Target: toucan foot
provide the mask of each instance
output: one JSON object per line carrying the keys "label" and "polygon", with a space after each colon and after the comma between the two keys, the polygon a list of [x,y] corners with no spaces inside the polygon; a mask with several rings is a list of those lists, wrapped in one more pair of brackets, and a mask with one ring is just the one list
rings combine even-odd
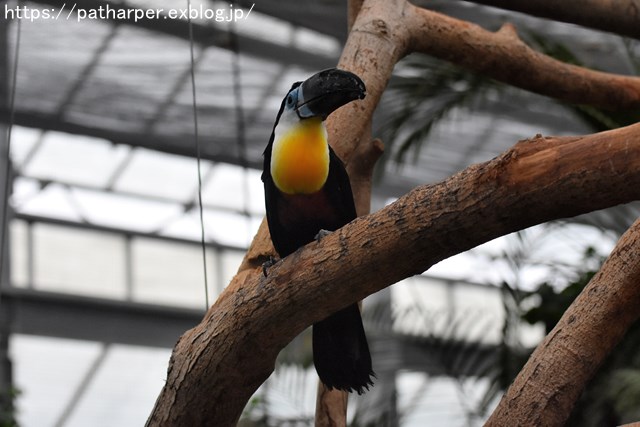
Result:
{"label": "toucan foot", "polygon": [[268,269],[274,265],[278,262],[278,260],[272,256],[269,256],[267,260],[262,265],[262,269],[264,277],[267,277],[268,274],[267,273]]}
{"label": "toucan foot", "polygon": [[314,239],[318,242],[319,242],[325,237],[332,233],[332,231],[329,231],[324,229],[320,229],[318,233],[315,235]]}

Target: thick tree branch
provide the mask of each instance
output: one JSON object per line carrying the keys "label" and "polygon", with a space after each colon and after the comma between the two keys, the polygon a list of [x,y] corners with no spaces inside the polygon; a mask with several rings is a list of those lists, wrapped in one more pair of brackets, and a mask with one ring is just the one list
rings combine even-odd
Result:
{"label": "thick tree branch", "polygon": [[640,1],[636,0],[565,0],[561,1],[553,0],[464,0],[466,1],[521,12],[535,16],[570,23],[634,38],[640,39]]}
{"label": "thick tree branch", "polygon": [[[329,139],[333,144],[338,155],[348,164],[358,144],[362,141],[362,136],[370,125],[372,115],[386,87],[396,63],[408,53],[410,35],[404,22],[404,10],[410,6],[405,0],[390,0],[386,1],[365,1],[353,25],[339,61],[338,67],[354,72],[362,78],[367,87],[367,97],[362,101],[349,103],[328,118]],[[366,143],[371,142],[370,137]]]}
{"label": "thick tree branch", "polygon": [[630,109],[640,107],[640,78],[619,75],[595,71],[557,61],[530,48],[519,39],[513,26],[506,24],[497,32],[490,32],[476,25],[424,9],[412,6],[407,11],[404,24],[408,26],[412,35],[411,50],[425,53],[450,61],[467,69],[481,73],[508,84],[571,103],[592,105],[609,109]]}
{"label": "thick tree branch", "polygon": [[640,239],[640,219],[622,237],[604,265],[565,313],[557,325],[535,351],[505,395],[485,426],[563,426],[576,401],[592,376],[631,326],[640,318]]}
{"label": "thick tree branch", "polygon": [[536,138],[521,142],[502,155],[488,162],[470,167],[439,184],[418,188],[382,210],[356,220],[317,243],[311,243],[271,268],[268,277],[263,277],[260,268],[240,272],[208,312],[201,324],[183,335],[175,348],[170,362],[167,380],[149,421],[150,426],[179,425],[234,425],[250,396],[272,371],[278,352],[302,330],[338,309],[411,275],[420,273],[438,261],[504,234],[552,219],[572,216],[640,198],[640,124],[584,137]]}

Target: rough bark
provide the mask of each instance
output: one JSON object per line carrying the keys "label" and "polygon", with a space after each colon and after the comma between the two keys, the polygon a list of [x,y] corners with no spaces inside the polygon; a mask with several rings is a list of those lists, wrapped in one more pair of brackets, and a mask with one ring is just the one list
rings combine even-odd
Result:
{"label": "rough bark", "polygon": [[634,38],[640,39],[640,0],[565,0],[561,1],[551,0],[465,0],[471,2],[521,12],[531,15],[569,23],[577,24],[586,27],[605,31]]}
{"label": "rough bark", "polygon": [[562,426],[566,422],[577,399],[595,372],[632,324],[640,318],[640,261],[640,219],[622,237],[600,270],[565,313],[556,326],[535,351],[505,395],[487,423],[486,427],[509,426]]}
{"label": "rough bark", "polygon": [[337,390],[328,390],[323,383],[319,380],[318,385],[316,404],[315,423],[315,427],[345,427],[348,404],[348,393]]}
{"label": "rough bark", "polygon": [[420,273],[438,261],[504,234],[549,220],[576,215],[640,198],[640,124],[616,130],[582,137],[535,138],[521,142],[502,155],[488,162],[470,167],[439,184],[419,187],[382,210],[357,219],[334,233],[297,251],[271,268],[268,277],[263,276],[260,268],[239,272],[198,326],[183,335],[175,348],[170,362],[167,380],[149,421],[149,425],[205,425],[228,426],[236,422],[250,396],[272,371],[278,352],[303,329],[341,308],[404,278]]}

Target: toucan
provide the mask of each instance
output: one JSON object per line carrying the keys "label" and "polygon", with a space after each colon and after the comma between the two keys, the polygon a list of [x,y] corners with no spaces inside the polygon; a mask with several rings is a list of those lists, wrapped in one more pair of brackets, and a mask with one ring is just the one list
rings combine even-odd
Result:
{"label": "toucan", "polygon": [[[329,145],[324,121],[331,112],[352,101],[365,98],[365,85],[358,76],[348,71],[333,68],[318,72],[303,82],[294,83],[282,102],[264,156],[262,179],[264,183],[267,222],[274,247],[281,259],[328,232],[335,231],[356,218],[356,209],[348,175],[342,162]],[[337,389],[361,394],[371,386],[374,375],[370,353],[358,305],[355,303],[312,325],[312,340],[314,364],[319,377],[328,389]]]}

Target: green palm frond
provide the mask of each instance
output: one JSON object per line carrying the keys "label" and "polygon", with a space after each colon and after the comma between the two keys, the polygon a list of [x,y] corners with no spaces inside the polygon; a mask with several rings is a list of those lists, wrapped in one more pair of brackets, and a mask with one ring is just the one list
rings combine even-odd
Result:
{"label": "green palm frond", "polygon": [[410,149],[414,149],[416,157],[423,141],[425,141],[435,125],[450,114],[455,109],[467,107],[471,109],[492,89],[497,89],[502,85],[492,80],[446,62],[421,55],[414,55],[403,62],[401,74],[393,77],[383,99],[383,109],[387,114],[387,119],[383,121],[379,131],[393,152],[395,160],[402,162]]}
{"label": "green palm frond", "polygon": [[[489,78],[466,70],[444,61],[421,55],[414,54],[399,65],[398,72],[391,81],[382,101],[382,109],[385,114],[377,131],[381,136],[392,154],[385,161],[390,157],[399,163],[406,161],[408,153],[412,153],[412,158],[417,160],[421,149],[427,142],[433,129],[456,110],[471,111],[482,109],[484,101],[490,98],[507,99],[514,89]],[[594,132],[602,131],[628,125],[640,121],[640,110],[610,111],[586,105],[576,105],[550,99],[566,108],[568,112],[581,120]],[[532,46],[543,53],[564,62],[580,66],[585,66],[567,45],[538,33],[524,30],[523,35]],[[636,72],[640,74],[640,63],[635,41],[623,39],[626,58]]]}
{"label": "green palm frond", "polygon": [[640,75],[640,56],[638,53],[640,50],[640,44],[637,40],[625,37],[622,38],[622,39],[625,50],[626,55],[629,60],[632,67],[636,75]]}
{"label": "green palm frond", "polygon": [[[411,344],[404,347],[407,357],[414,361],[424,360],[425,366],[424,371],[435,371],[455,381],[459,396],[458,400],[463,407],[470,425],[473,420],[482,420],[505,386],[496,386],[500,381],[504,352],[497,349],[501,347],[486,341],[486,330],[496,330],[498,319],[480,310],[463,310],[454,315],[446,311],[433,311],[423,306],[418,299],[409,309],[395,314],[396,320],[403,324],[403,317],[417,326],[413,335],[399,335],[398,339],[405,340]],[[468,390],[470,385],[484,390],[480,397],[469,395]],[[510,365],[521,365],[521,357],[517,356],[518,360]],[[414,396],[413,401],[420,401],[419,396]],[[410,412],[413,408],[402,408]]]}

